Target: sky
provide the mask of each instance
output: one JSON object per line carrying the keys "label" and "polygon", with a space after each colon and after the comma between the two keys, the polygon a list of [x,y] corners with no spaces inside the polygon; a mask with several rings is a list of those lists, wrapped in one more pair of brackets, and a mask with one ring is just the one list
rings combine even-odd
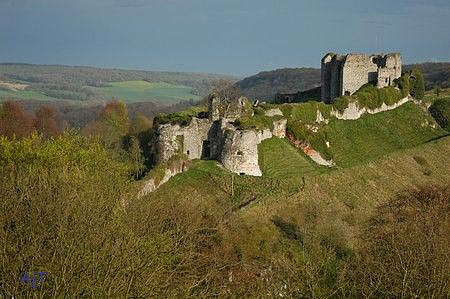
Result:
{"label": "sky", "polygon": [[0,0],[0,62],[18,62],[44,64],[59,64],[162,71],[183,71],[228,74],[242,76],[252,75],[261,71],[287,67],[320,67],[320,60],[326,52],[347,53],[401,52],[404,63],[432,61],[450,61],[450,0],[281,0]]}

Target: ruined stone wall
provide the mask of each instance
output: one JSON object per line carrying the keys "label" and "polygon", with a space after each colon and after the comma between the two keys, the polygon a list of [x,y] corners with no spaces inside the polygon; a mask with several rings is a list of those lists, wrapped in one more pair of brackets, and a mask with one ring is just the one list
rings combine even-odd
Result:
{"label": "ruined stone wall", "polygon": [[401,75],[402,64],[401,57],[399,53],[394,53],[384,56],[384,67],[378,69],[377,83],[377,87],[380,88],[393,85],[395,79],[399,78]]}
{"label": "ruined stone wall", "polygon": [[161,125],[158,129],[158,138],[156,147],[157,151],[157,164],[161,164],[169,160],[173,156],[178,153],[183,153],[187,155],[189,159],[198,159],[202,158],[203,145],[205,140],[208,140],[208,135],[210,131],[212,124],[208,119],[201,119],[193,118],[189,125],[185,127],[181,127],[178,125],[173,125],[169,124]]}
{"label": "ruined stone wall", "polygon": [[179,133],[183,138],[183,147],[182,152],[187,155],[190,160],[195,159],[201,159],[203,150],[204,141],[208,140],[208,134],[211,128],[212,124],[208,119],[201,119],[193,118],[189,126],[182,128]]}
{"label": "ruined stone wall", "polygon": [[[157,163],[160,164],[167,162],[170,158],[177,154],[186,154],[189,160],[196,159],[214,159],[222,162],[225,168],[236,173],[241,174],[258,176],[262,175],[258,163],[258,145],[261,141],[275,136],[279,138],[284,138],[286,134],[286,130],[287,120],[278,118],[273,121],[273,129],[257,130],[237,130],[233,123],[234,119],[243,115],[247,115],[253,111],[244,98],[241,98],[234,102],[218,103],[214,101],[210,101],[210,114],[208,119],[203,119],[193,118],[188,126],[181,127],[178,125],[164,124],[159,126],[157,130],[158,136],[156,145],[157,153]],[[265,113],[274,117],[284,115],[279,108],[269,110]],[[214,121],[217,117],[217,109],[220,112],[219,119]]]}
{"label": "ruined stone wall", "polygon": [[399,53],[393,53],[385,55],[374,55],[370,56],[363,54],[350,54],[343,56],[332,54],[328,54],[322,59],[321,70],[322,78],[321,97],[324,102],[332,102],[337,97],[344,95],[350,95],[356,92],[362,86],[370,82],[375,84],[380,88],[393,85],[395,80],[401,76],[401,57]]}
{"label": "ruined stone wall", "polygon": [[258,162],[258,145],[261,141],[273,137],[269,130],[260,131],[250,130],[227,130],[225,134],[225,140],[221,157],[221,163],[229,170],[238,174],[244,175],[261,176],[262,174]]}
{"label": "ruined stone wall", "polygon": [[332,54],[328,54],[323,57],[323,58],[321,62],[321,97],[324,102],[330,102],[331,100],[330,90],[331,86],[330,87],[331,81],[331,62],[333,57]]}
{"label": "ruined stone wall", "polygon": [[362,54],[352,54],[347,56],[346,60],[343,66],[343,88],[342,95],[350,95],[356,92],[360,87],[369,82],[370,74],[377,74],[377,65],[372,62],[370,57],[366,55]]}
{"label": "ruined stone wall", "polygon": [[156,145],[156,163],[159,164],[165,163],[167,161],[174,155],[178,152],[179,146],[177,140],[177,136],[180,135],[180,126],[178,125],[165,124],[159,126],[157,130],[158,138]]}

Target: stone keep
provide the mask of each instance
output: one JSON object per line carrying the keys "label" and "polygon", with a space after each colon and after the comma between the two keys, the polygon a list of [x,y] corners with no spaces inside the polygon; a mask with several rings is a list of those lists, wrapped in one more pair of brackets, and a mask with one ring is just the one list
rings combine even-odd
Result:
{"label": "stone keep", "polygon": [[401,76],[401,71],[402,63],[400,53],[380,54],[372,55],[358,54],[336,55],[338,54],[328,53],[322,58],[321,65],[321,97],[324,102],[330,103],[336,98],[343,95],[351,95],[359,89],[363,85],[369,83],[373,83],[379,88],[393,85],[395,80]]}

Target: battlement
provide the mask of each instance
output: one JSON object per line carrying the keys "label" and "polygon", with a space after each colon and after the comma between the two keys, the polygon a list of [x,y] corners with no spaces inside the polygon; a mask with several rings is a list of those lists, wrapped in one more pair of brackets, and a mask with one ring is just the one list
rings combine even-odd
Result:
{"label": "battlement", "polygon": [[401,76],[401,69],[402,63],[400,53],[378,54],[371,55],[361,54],[354,54],[340,55],[332,53],[328,53],[321,59],[321,80],[322,84],[321,91],[321,97],[324,102],[331,102],[336,98],[343,95],[351,95],[359,89],[363,85],[369,83],[373,83],[379,88],[393,85],[395,80]]}

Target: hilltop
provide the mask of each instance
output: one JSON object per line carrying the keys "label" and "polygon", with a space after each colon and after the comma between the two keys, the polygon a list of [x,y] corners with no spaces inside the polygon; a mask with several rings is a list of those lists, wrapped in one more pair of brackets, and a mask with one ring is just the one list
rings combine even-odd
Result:
{"label": "hilltop", "polygon": [[[315,101],[301,103],[252,105],[240,96],[236,101],[217,101],[211,96],[209,116],[204,107],[192,107],[185,111],[156,117],[153,125],[130,125],[126,115],[126,104],[119,103],[108,105],[92,128],[97,129],[98,138],[73,131],[49,138],[33,134],[22,139],[0,137],[0,174],[8,180],[0,180],[0,197],[5,199],[0,211],[0,242],[9,246],[0,253],[6,275],[0,277],[5,293],[27,296],[33,293],[45,297],[62,294],[101,297],[257,297],[265,293],[270,297],[362,297],[370,292],[374,298],[392,298],[407,284],[409,293],[422,297],[432,292],[438,297],[446,297],[448,276],[448,212],[450,148],[450,134],[428,113],[427,105],[438,102],[436,115],[442,125],[448,124],[448,89],[438,94],[428,91],[422,101],[402,96],[406,86],[397,90],[391,86],[381,89],[366,84],[354,95],[337,99],[331,104]],[[262,176],[242,175],[227,164],[212,160],[185,160],[188,155],[211,156],[215,147],[196,134],[200,129],[207,136],[226,135],[230,146],[234,140],[241,139],[237,147],[229,146],[228,154],[245,157],[250,146]],[[165,164],[156,166],[141,177],[142,150],[153,151],[150,142],[159,136],[154,126],[184,134],[168,134],[166,148],[174,153]],[[50,274],[36,290],[18,284],[17,269],[28,269],[30,263]],[[281,117],[285,120],[285,138],[269,135]],[[327,160],[334,164],[320,165],[310,157],[313,150]],[[144,196],[139,192],[151,180],[160,186]],[[352,119],[344,117],[357,101],[360,113]],[[259,132],[262,142],[253,142],[243,132]],[[209,150],[192,152],[195,144]],[[224,128],[218,131],[205,116]],[[401,275],[406,264],[410,276]]]}

